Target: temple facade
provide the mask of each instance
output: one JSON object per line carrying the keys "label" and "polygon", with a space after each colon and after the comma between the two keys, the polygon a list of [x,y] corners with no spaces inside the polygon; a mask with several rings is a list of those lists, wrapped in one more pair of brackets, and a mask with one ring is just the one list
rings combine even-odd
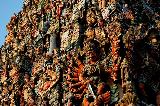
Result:
{"label": "temple facade", "polygon": [[24,0],[23,7],[19,13],[12,16],[7,26],[8,34],[3,45],[0,49],[0,106],[160,106],[160,2],[155,0],[72,0]]}

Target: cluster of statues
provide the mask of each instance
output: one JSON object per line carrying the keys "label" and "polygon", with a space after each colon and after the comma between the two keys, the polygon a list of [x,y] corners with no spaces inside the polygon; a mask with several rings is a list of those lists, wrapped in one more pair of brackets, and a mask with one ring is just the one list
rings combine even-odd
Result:
{"label": "cluster of statues", "polygon": [[8,31],[4,45],[0,48],[0,106],[146,106],[151,105],[156,106],[160,105],[160,52],[160,25],[159,6],[157,6],[160,2],[152,0],[141,0],[139,1],[133,0],[53,0],[24,0],[24,4],[23,8],[19,13],[12,16],[8,25],[6,26]]}

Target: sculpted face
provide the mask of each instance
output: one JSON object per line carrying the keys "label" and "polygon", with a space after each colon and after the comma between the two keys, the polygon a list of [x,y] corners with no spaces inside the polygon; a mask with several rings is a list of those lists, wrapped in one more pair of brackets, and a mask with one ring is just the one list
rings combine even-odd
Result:
{"label": "sculpted face", "polygon": [[88,11],[87,15],[86,20],[88,24],[89,25],[93,25],[96,21],[96,16],[95,18],[96,15],[93,10],[89,10],[91,11]]}
{"label": "sculpted face", "polygon": [[25,82],[29,82],[29,75],[27,74],[25,74],[24,78]]}
{"label": "sculpted face", "polygon": [[160,44],[159,43],[160,37],[159,36],[159,32],[155,29],[151,29],[151,31],[147,34],[149,35],[148,39],[150,44],[153,46]]}
{"label": "sculpted face", "polygon": [[93,60],[96,56],[96,54],[92,49],[91,51],[87,51],[86,56],[90,59],[88,60]]}
{"label": "sculpted face", "polygon": [[156,43],[157,41],[156,37],[155,39],[154,37],[151,41],[152,43]]}
{"label": "sculpted face", "polygon": [[158,43],[158,39],[154,36],[155,37],[151,38],[150,42],[152,42],[150,43],[154,45]]}

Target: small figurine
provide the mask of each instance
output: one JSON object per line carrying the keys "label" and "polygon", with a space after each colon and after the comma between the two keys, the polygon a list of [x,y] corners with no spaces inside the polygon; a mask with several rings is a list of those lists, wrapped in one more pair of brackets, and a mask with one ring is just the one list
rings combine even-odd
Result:
{"label": "small figurine", "polygon": [[96,22],[96,15],[94,10],[93,9],[89,9],[87,12],[86,19],[88,26],[93,26]]}
{"label": "small figurine", "polygon": [[116,106],[134,106],[138,105],[138,100],[139,100],[137,96],[133,91],[133,88],[130,81],[127,81],[126,87],[126,91],[124,95],[123,96],[123,97]]}
{"label": "small figurine", "polygon": [[105,8],[106,4],[106,1],[104,0],[98,0],[99,6],[100,10],[101,9]]}

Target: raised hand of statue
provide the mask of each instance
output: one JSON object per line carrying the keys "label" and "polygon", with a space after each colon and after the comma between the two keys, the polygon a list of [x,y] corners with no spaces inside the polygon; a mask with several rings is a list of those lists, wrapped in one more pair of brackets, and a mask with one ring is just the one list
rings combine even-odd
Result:
{"label": "raised hand of statue", "polygon": [[94,106],[99,106],[100,105],[102,101],[101,102],[101,97],[99,95],[98,98],[94,100]]}
{"label": "raised hand of statue", "polygon": [[76,99],[77,100],[83,99],[82,98],[82,94],[76,94],[74,95]]}
{"label": "raised hand of statue", "polygon": [[105,92],[107,93],[102,94],[102,101],[106,104],[108,104],[110,100],[110,96],[111,96],[109,91]]}
{"label": "raised hand of statue", "polygon": [[110,92],[108,90],[107,92],[103,94],[98,96],[98,98],[94,100],[94,104],[95,106],[99,106],[101,103],[108,104],[110,100]]}

